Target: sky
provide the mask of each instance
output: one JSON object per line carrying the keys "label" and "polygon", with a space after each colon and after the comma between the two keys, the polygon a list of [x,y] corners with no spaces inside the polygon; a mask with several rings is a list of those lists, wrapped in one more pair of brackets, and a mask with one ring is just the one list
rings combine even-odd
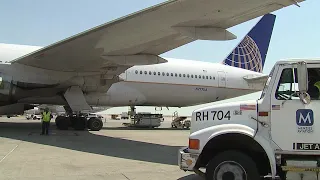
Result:
{"label": "sky", "polygon": [[[93,1],[83,0],[59,0],[51,1],[35,0],[31,1],[11,0],[0,0],[0,43],[17,44],[40,46],[46,46],[107,22],[159,3],[164,2],[164,0],[141,0],[137,1],[127,0],[97,0]],[[269,73],[276,61],[289,58],[316,58],[320,57],[320,24],[318,21],[320,17],[319,9],[320,5],[320,0],[307,0],[299,4],[302,7],[292,6],[281,9],[272,13],[277,15],[264,69],[264,73]],[[239,42],[243,37],[258,21],[260,17],[241,24],[228,29],[238,37],[236,40],[226,41],[203,41],[199,40],[177,48],[161,55],[162,57],[187,59],[200,61],[215,62],[221,62]],[[207,104],[180,108],[162,108],[161,113],[171,115],[174,111],[178,111],[179,115],[191,115],[192,111],[197,108],[217,103],[211,103]],[[253,94],[218,102],[223,103],[238,100],[257,99],[261,93],[259,92]],[[128,106],[108,109],[105,113],[120,113],[128,110]],[[137,111],[144,112],[148,111],[155,112],[155,107],[137,107]]]}

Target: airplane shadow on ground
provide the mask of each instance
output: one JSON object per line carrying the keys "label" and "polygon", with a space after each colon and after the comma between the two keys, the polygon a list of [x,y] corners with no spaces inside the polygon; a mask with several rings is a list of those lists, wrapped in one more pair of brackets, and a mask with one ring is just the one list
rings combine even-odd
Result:
{"label": "airplane shadow on ground", "polygon": [[175,131],[176,130],[180,130],[178,131],[184,130],[188,131],[191,129],[187,129],[173,128],[147,128],[149,127],[143,128],[127,127],[104,127],[101,129],[112,130],[127,130],[125,131],[132,130],[150,130],[154,131],[169,130]]}
{"label": "airplane shadow on ground", "polygon": [[79,151],[97,154],[128,159],[172,165],[177,165],[177,154],[180,147],[164,145],[153,143],[143,142],[125,139],[94,134],[89,131],[77,131],[71,130],[63,131],[57,130],[53,122],[50,127],[52,131],[52,135],[48,136],[40,136],[41,127],[40,123],[7,123],[0,123],[0,136],[3,137],[46,145],[64,148]]}
{"label": "airplane shadow on ground", "polygon": [[[115,157],[148,162],[158,163],[177,166],[177,157],[180,146],[173,146],[157,144],[156,142],[152,143],[144,142],[100,135],[91,133],[90,131],[77,131],[71,130],[63,131],[57,130],[53,122],[50,127],[52,135],[48,136],[40,136],[41,127],[41,123],[32,123],[0,122],[0,137],[3,137],[18,140],[40,144],[47,145],[79,151],[96,154]],[[188,175],[187,176],[179,178],[179,180],[197,180],[201,179],[198,175]],[[128,128],[116,127],[106,127],[103,129],[114,130],[128,130]]]}

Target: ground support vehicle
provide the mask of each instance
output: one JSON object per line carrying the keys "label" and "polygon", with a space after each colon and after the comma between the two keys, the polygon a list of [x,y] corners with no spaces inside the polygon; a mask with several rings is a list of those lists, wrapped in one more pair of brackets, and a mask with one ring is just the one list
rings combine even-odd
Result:
{"label": "ground support vehicle", "polygon": [[[179,150],[178,163],[181,170],[188,171],[192,171],[204,177],[209,180],[222,180],[237,179],[242,180],[273,179],[312,180],[319,179],[320,163],[320,97],[319,89],[315,86],[316,82],[320,81],[320,59],[295,59],[290,61],[280,61],[276,63],[266,80],[265,86],[259,99],[254,100],[221,104],[206,107],[195,110],[192,114],[191,129],[191,133],[189,137],[189,145]],[[264,77],[259,77],[255,80],[263,80]]]}
{"label": "ground support vehicle", "polygon": [[40,113],[34,113],[36,114],[32,114],[31,117],[33,120],[41,120],[42,116]]}
{"label": "ground support vehicle", "polygon": [[26,119],[29,120],[31,119],[31,114],[26,114]]}
{"label": "ground support vehicle", "polygon": [[191,125],[191,121],[189,120],[185,120],[188,118],[184,116],[180,116],[175,118],[174,118],[171,123],[171,127],[174,128],[180,128],[185,129],[183,128],[189,129]]}
{"label": "ground support vehicle", "polygon": [[188,118],[185,116],[179,116],[177,111],[175,111],[172,116],[172,120],[171,125],[172,128],[183,128],[181,129],[185,128],[189,129],[191,125],[191,121],[189,120],[185,120]]}
{"label": "ground support vehicle", "polygon": [[128,112],[122,112],[121,115],[121,119],[129,119],[129,115]]}
{"label": "ground support vehicle", "polygon": [[142,113],[138,113],[133,116],[133,118],[131,118],[131,122],[129,123],[123,123],[124,126],[129,127],[149,128],[151,128],[160,127],[163,117],[163,115],[161,114]]}

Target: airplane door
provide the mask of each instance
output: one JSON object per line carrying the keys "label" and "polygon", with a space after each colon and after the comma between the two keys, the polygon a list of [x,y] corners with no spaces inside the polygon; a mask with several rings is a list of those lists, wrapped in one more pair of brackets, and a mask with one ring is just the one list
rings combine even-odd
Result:
{"label": "airplane door", "polygon": [[226,87],[226,75],[224,71],[218,71],[218,86],[221,87]]}
{"label": "airplane door", "polygon": [[[310,104],[307,105],[302,103],[298,96],[290,96],[296,91],[298,91],[297,77],[293,78],[293,72],[291,67],[284,67],[280,76],[274,85],[273,91],[271,95],[271,133],[272,139],[282,150],[289,151],[310,151],[314,150],[320,153],[320,146],[315,143],[320,143],[320,139],[318,138],[320,134],[320,121],[316,121],[320,118],[320,111],[318,110],[320,106],[320,102],[318,98],[311,100]],[[296,67],[295,69],[295,75],[296,73]]]}

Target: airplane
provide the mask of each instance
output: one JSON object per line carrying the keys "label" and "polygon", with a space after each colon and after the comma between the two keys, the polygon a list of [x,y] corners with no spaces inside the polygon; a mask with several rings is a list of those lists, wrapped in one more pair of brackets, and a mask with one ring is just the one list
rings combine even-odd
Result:
{"label": "airplane", "polygon": [[[115,83],[106,94],[107,96],[116,97],[103,105],[122,106],[128,105],[126,94],[134,96],[139,102],[136,104],[152,105],[178,107],[205,103],[233,97],[261,90],[262,87],[250,88],[244,80],[238,73],[253,74],[257,74],[254,72],[262,72],[263,66],[265,62],[265,57],[259,57],[255,63],[253,57],[262,54],[267,54],[269,44],[275,19],[274,15],[269,14],[264,16],[248,34],[232,51],[223,63],[211,63],[180,59],[164,58],[169,62],[165,63],[152,65],[136,66],[130,68],[120,75],[124,80],[119,83]],[[237,51],[249,42],[249,38],[255,36],[256,38],[251,40],[254,44],[243,51],[239,52],[240,54],[246,52],[253,52],[251,56],[246,59],[241,66],[239,56],[231,57]],[[39,109],[47,107],[52,111],[61,113],[65,110],[59,106],[39,105]],[[237,82],[226,87],[227,82],[223,82],[225,87],[219,87],[224,80],[223,78]],[[93,106],[91,112],[103,110]],[[259,45],[259,49],[255,43],[256,42],[266,43]],[[40,49],[42,47],[34,47],[33,51]],[[3,44],[0,48],[5,49],[6,44]],[[236,74],[237,76],[233,77],[228,74]],[[130,91],[130,88],[136,90],[137,92]],[[228,65],[237,68],[230,68],[225,65]],[[253,47],[256,47],[255,51],[253,51]],[[202,93],[194,93],[198,91]],[[170,93],[172,92],[180,92],[178,93]],[[33,47],[28,45],[28,48]],[[258,50],[262,51],[262,53],[257,51]],[[184,98],[185,95],[189,98]],[[246,71],[251,70],[251,72]]]}
{"label": "airplane", "polygon": [[[92,107],[91,112],[99,112],[107,109],[111,107],[124,106],[128,105],[128,97],[125,95],[131,95],[136,101],[136,105],[181,107],[206,103],[230,98],[262,90],[264,83],[256,84],[251,83],[242,77],[250,75],[255,75],[262,79],[268,77],[261,74],[264,66],[276,16],[268,13],[261,18],[261,19],[232,51],[222,63],[212,63],[190,60],[181,59],[165,58],[168,62],[159,64],[136,66],[130,68],[120,75],[124,81],[112,85],[106,95],[113,98],[103,105],[109,105],[109,107]],[[62,107],[46,105],[43,107],[48,107],[52,111],[61,113],[65,111]],[[241,58],[242,53],[248,53],[246,59]],[[239,77],[239,73],[244,75]]]}
{"label": "airplane", "polygon": [[96,131],[101,129],[104,123],[99,119],[91,119],[87,122],[85,118],[79,116],[79,112],[92,110],[92,106],[163,106],[182,107],[220,100],[262,90],[262,83],[266,78],[262,71],[274,22],[274,15],[267,15],[262,18],[262,25],[257,25],[228,56],[221,64],[173,59],[166,59],[158,56],[168,51],[197,40],[214,40],[223,41],[235,39],[237,37],[226,29],[268,13],[295,4],[299,1],[283,0],[273,0],[263,1],[249,0],[245,2],[224,0],[170,0],[94,28],[66,39],[45,47],[5,44],[0,45],[0,76],[0,114],[19,114],[25,110],[33,108],[32,104],[40,104],[63,105],[70,116],[58,116],[55,123],[59,129],[66,129],[70,126],[77,130],[91,129]]}

